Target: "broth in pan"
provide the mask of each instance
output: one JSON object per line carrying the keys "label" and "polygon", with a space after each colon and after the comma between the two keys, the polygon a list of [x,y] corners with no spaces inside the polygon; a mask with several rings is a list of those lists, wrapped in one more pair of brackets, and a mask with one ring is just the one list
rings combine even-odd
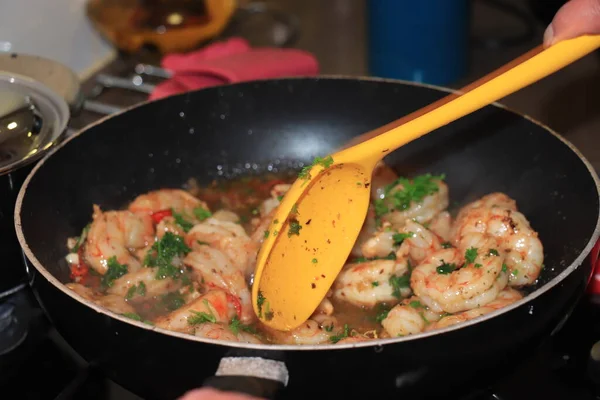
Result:
{"label": "broth in pan", "polygon": [[[291,174],[241,178],[201,187],[193,183],[182,189],[163,189],[139,195],[124,210],[103,210],[94,204],[91,222],[78,237],[69,239],[67,260],[71,267],[71,282],[67,286],[88,300],[119,314],[166,329],[209,338],[250,343],[305,344],[344,343],[415,334],[465,322],[506,306],[522,298],[520,289],[535,283],[543,266],[543,248],[537,234],[511,198],[501,193],[491,193],[465,206],[454,216],[448,212],[449,190],[443,176],[423,175],[409,179],[401,177],[382,164],[377,170],[371,183],[371,202],[364,226],[348,260],[325,299],[307,322],[291,332],[274,331],[258,322],[251,303],[251,286],[256,257],[264,238],[270,235],[301,234],[300,226],[293,232],[267,231],[275,209],[295,178]],[[259,296],[259,312],[269,314],[268,302]]]}

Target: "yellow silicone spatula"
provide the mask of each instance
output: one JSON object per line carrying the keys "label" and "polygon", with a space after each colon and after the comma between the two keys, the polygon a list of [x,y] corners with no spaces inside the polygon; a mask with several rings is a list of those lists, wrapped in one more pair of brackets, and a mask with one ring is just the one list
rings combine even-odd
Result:
{"label": "yellow silicone spatula", "polygon": [[600,36],[584,36],[558,43],[546,49],[540,46],[463,89],[403,118],[357,138],[360,143],[323,158],[316,159],[312,165],[304,169],[285,196],[275,213],[258,256],[252,291],[254,309],[261,322],[277,330],[292,330],[308,319],[325,296],[347,259],[363,224],[368,209],[371,177],[376,164],[392,151],[432,131],[450,123],[549,75],[600,47]]}

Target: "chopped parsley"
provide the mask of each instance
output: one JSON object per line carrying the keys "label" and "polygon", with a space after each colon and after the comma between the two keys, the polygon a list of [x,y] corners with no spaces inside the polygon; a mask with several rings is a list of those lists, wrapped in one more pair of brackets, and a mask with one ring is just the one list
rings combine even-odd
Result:
{"label": "chopped parsley", "polygon": [[264,239],[267,239],[268,238],[270,233],[269,230],[265,230],[264,233]]}
{"label": "chopped parsley", "polygon": [[324,169],[328,168],[333,164],[333,160],[332,156],[328,156],[324,158],[319,157],[315,157],[313,161],[310,165],[303,167],[298,176],[301,179],[307,180],[311,178],[310,172],[313,167],[317,165],[321,165]]}
{"label": "chopped parsley", "polygon": [[[439,176],[434,176],[430,174],[426,174],[415,177],[411,180],[401,177],[391,184],[384,187],[384,198],[375,200],[375,210],[377,217],[390,212],[389,203],[393,209],[400,211],[406,210],[410,207],[412,202],[419,203],[427,196],[439,191],[439,187],[436,181],[444,180],[445,176],[443,174]],[[396,190],[394,189],[401,185],[401,189]]]}
{"label": "chopped parsley", "polygon": [[208,322],[212,323],[216,323],[217,319],[213,312],[207,299],[203,301],[209,312],[202,312],[191,310],[190,313],[192,314],[187,321],[189,325],[197,325]]}
{"label": "chopped parsley", "polygon": [[378,314],[376,315],[375,320],[380,323],[387,318],[388,315],[391,309],[383,307],[382,308]]}
{"label": "chopped parsley", "polygon": [[370,258],[362,257],[358,257],[353,260],[352,263],[360,263],[378,260],[396,260],[396,254],[393,252],[389,252],[391,253],[387,255],[389,256],[381,257],[368,257]]}
{"label": "chopped parsley", "polygon": [[176,224],[180,226],[186,233],[190,231],[192,228],[194,224],[184,218],[183,214],[178,213],[173,209],[171,209],[171,212]]}
{"label": "chopped parsley", "polygon": [[266,300],[261,291],[258,291],[257,299],[258,315],[259,318],[262,318],[262,308],[265,301]]}
{"label": "chopped parsley", "polygon": [[160,240],[154,243],[151,249],[147,254],[144,261],[144,264],[149,267],[158,267],[156,279],[164,279],[169,277],[176,279],[181,275],[181,269],[173,265],[173,258],[188,254],[191,250],[185,243],[183,237],[176,235],[171,232],[166,232]]}
{"label": "chopped parsley", "polygon": [[440,274],[448,274],[452,272],[457,269],[457,268],[456,264],[452,263],[451,264],[443,262],[443,260],[442,259],[442,264],[436,268],[437,273]]}
{"label": "chopped parsley", "polygon": [[277,195],[277,199],[280,203],[281,202],[284,196],[283,195],[279,195],[278,197]]}
{"label": "chopped parsley", "polygon": [[474,265],[475,268],[481,268],[482,266],[482,264],[476,263]]}
{"label": "chopped parsley", "polygon": [[441,243],[442,248],[446,249],[451,248],[452,248],[452,244],[449,242],[445,242]]}
{"label": "chopped parsley", "polygon": [[162,308],[166,309],[168,311],[173,311],[178,309],[185,304],[185,300],[179,291],[175,291],[164,294],[160,296],[158,305]]}
{"label": "chopped parsley", "polygon": [[293,214],[299,214],[298,209],[298,205],[296,204],[294,204],[291,209],[290,213]]}
{"label": "chopped parsley", "polygon": [[123,264],[119,264],[115,256],[113,256],[108,259],[107,264],[107,270],[101,279],[101,285],[106,288],[111,287],[114,283],[114,281],[124,275],[128,272],[128,266]]}
{"label": "chopped parsley", "polygon": [[78,251],[85,241],[87,237],[88,232],[91,226],[91,224],[87,224],[83,229],[75,244],[71,249],[71,253],[77,253]]}
{"label": "chopped parsley", "polygon": [[298,221],[296,220],[291,220],[289,224],[288,237],[290,237],[293,235],[299,235],[302,228],[302,227]]}
{"label": "chopped parsley", "polygon": [[409,233],[395,233],[393,236],[393,240],[395,245],[400,245],[404,240],[414,236],[416,235],[412,232],[407,232]]}
{"label": "chopped parsley", "polygon": [[318,262],[317,258],[313,258],[312,261],[313,264],[319,263]]}
{"label": "chopped parsley", "polygon": [[408,275],[398,276],[394,275],[389,278],[389,283],[392,287],[392,295],[399,299],[402,298],[401,291],[403,289],[410,288],[410,276]]}
{"label": "chopped parsley", "polygon": [[128,290],[126,295],[126,299],[128,300],[132,299],[135,295],[144,296],[145,296],[146,292],[146,287],[145,283],[142,281],[135,285],[131,286]]}
{"label": "chopped parsley", "polygon": [[473,264],[478,254],[477,253],[478,249],[473,247],[470,248],[465,251],[465,260],[467,264]]}
{"label": "chopped parsley", "polygon": [[340,334],[331,336],[330,339],[330,340],[332,343],[336,343],[345,338],[349,337],[350,331],[348,324],[344,324],[344,328],[342,332]]}
{"label": "chopped parsley", "polygon": [[334,328],[334,324],[333,323],[329,324],[331,325],[325,326],[322,328],[327,332],[332,332],[333,328]]}
{"label": "chopped parsley", "polygon": [[152,321],[144,320],[139,314],[135,313],[123,313],[122,316],[135,320],[141,322],[151,325],[153,325]]}
{"label": "chopped parsley", "polygon": [[506,264],[504,262],[502,265],[502,272],[507,272],[508,268]]}
{"label": "chopped parsley", "polygon": [[514,278],[516,278],[519,272],[517,269],[515,269],[511,271],[511,276]]}
{"label": "chopped parsley", "polygon": [[371,283],[373,287],[377,287],[379,286],[379,282],[378,281],[375,281],[371,282]]}
{"label": "chopped parsley", "polygon": [[419,301],[414,300],[416,301],[410,301],[409,306],[410,306],[414,308],[424,308],[423,304]]}
{"label": "chopped parsley", "polygon": [[488,251],[488,255],[500,256],[499,255],[499,254],[497,250],[495,249],[489,249]]}
{"label": "chopped parsley", "polygon": [[252,334],[256,334],[256,329],[250,325],[243,325],[236,315],[232,319],[229,324],[229,328],[235,336],[236,335],[241,331],[247,332]]}
{"label": "chopped parsley", "polygon": [[197,207],[195,208],[194,208],[193,212],[195,216],[199,221],[203,221],[208,218],[212,216],[212,213],[208,210],[203,207]]}

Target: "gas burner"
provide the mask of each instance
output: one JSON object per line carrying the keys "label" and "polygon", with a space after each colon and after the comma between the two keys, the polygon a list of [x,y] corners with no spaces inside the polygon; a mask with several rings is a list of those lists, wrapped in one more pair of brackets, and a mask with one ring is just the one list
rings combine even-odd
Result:
{"label": "gas burner", "polygon": [[12,297],[1,303],[0,304],[0,356],[4,355],[16,349],[27,338],[29,321],[26,309],[18,297]]}

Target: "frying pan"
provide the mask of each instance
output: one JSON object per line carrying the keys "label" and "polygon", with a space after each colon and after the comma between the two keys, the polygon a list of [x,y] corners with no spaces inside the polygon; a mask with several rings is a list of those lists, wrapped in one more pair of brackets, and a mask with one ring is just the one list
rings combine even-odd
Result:
{"label": "frying pan", "polygon": [[592,250],[599,235],[599,179],[592,167],[570,143],[543,125],[498,105],[489,106],[416,141],[389,155],[385,161],[404,176],[446,173],[453,208],[496,190],[512,196],[543,240],[546,264],[538,283],[524,299],[508,307],[462,325],[412,336],[333,346],[252,345],[214,341],[158,329],[118,316],[87,301],[65,287],[70,271],[64,259],[66,238],[78,235],[90,218],[94,202],[104,209],[118,209],[143,192],[166,187],[180,187],[192,176],[201,184],[248,173],[296,168],[343,145],[351,138],[403,116],[448,94],[446,89],[388,80],[323,77],[258,81],[211,88],[146,103],[104,119],[73,136],[37,164],[20,191],[15,211],[16,232],[26,257],[34,291],[53,324],[75,350],[119,384],[147,399],[172,399],[190,389],[204,384],[272,397],[280,395],[286,398],[399,397],[422,398],[470,393],[498,381],[560,328],[586,289],[599,248]]}

